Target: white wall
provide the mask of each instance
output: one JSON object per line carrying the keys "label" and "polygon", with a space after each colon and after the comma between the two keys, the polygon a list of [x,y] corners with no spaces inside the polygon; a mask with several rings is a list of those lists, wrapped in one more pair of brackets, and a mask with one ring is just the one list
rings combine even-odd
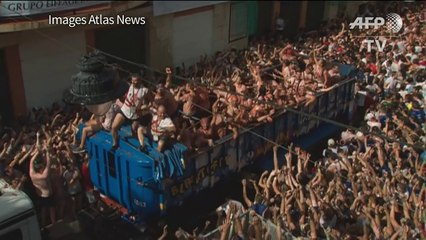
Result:
{"label": "white wall", "polygon": [[228,2],[226,1],[154,1],[153,4],[153,10],[154,16],[158,16],[177,12],[184,11],[196,8],[212,5],[224,2]]}
{"label": "white wall", "polygon": [[173,38],[172,42],[173,56],[173,65],[177,66],[184,62],[186,66],[192,65],[198,60],[200,55],[205,54],[209,56],[212,54],[213,21],[213,11],[211,10],[201,12],[183,16],[175,17],[173,20]]}
{"label": "white wall", "polygon": [[19,47],[20,53],[22,74],[23,78],[27,104],[27,108],[42,106],[47,106],[56,101],[61,101],[63,91],[71,85],[70,77],[78,72],[76,65],[80,58],[85,52],[85,36],[84,31],[72,30],[67,27],[57,27],[52,29],[44,30],[45,35],[58,40],[49,39],[33,31],[28,31],[23,33]]}

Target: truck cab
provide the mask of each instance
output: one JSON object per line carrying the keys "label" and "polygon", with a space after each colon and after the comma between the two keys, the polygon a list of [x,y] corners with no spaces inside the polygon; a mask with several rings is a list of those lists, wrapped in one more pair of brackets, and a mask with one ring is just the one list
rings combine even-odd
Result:
{"label": "truck cab", "polygon": [[41,234],[39,225],[33,204],[30,198],[23,192],[12,188],[4,179],[0,179],[0,240],[41,240]]}

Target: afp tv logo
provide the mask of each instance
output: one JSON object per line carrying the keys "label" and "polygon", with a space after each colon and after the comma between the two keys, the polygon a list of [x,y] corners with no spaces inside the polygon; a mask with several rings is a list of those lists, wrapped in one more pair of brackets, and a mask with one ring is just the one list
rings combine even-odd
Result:
{"label": "afp tv logo", "polygon": [[[395,34],[399,32],[402,28],[403,24],[402,18],[398,14],[394,13],[390,13],[385,16],[385,18],[381,17],[357,17],[353,22],[349,24],[350,29],[354,29],[354,28],[358,27],[358,29],[363,30],[363,29],[367,30],[371,28],[377,29],[385,26],[388,32]],[[375,39],[366,39],[362,42],[367,44],[367,51],[371,53],[371,44],[375,43],[379,51],[383,51],[386,45],[386,38],[382,41]],[[368,36],[373,38],[382,37],[386,37],[384,36]]]}

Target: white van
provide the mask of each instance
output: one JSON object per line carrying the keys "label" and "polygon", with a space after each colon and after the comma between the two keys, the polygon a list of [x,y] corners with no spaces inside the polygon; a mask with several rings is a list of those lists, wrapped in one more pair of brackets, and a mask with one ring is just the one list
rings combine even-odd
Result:
{"label": "white van", "polygon": [[16,190],[9,186],[4,179],[0,179],[0,240],[41,240],[41,234],[37,218],[33,204],[31,200],[24,192]]}

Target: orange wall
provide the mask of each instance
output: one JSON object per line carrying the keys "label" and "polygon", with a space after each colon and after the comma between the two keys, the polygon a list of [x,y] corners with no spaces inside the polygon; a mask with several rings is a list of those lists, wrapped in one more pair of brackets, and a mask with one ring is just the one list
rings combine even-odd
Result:
{"label": "orange wall", "polygon": [[14,117],[22,116],[26,114],[27,112],[26,99],[24,85],[22,76],[20,55],[19,54],[19,49],[18,45],[13,45],[15,46],[6,47],[5,50],[6,64],[8,72],[9,80],[10,95],[12,104]]}

